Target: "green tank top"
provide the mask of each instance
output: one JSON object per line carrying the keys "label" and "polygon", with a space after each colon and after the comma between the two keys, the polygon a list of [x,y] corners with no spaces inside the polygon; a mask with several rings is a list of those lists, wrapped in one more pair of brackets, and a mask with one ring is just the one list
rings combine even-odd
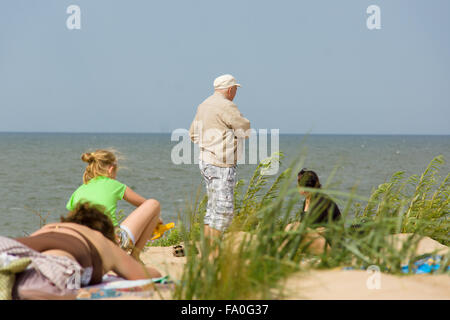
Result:
{"label": "green tank top", "polygon": [[92,179],[86,184],[84,184],[77,188],[70,198],[66,206],[67,210],[73,211],[78,204],[88,202],[94,205],[98,205],[104,207],[104,213],[109,216],[112,221],[114,226],[118,226],[117,217],[116,218],[117,201],[122,200],[127,186],[114,179],[102,176]]}

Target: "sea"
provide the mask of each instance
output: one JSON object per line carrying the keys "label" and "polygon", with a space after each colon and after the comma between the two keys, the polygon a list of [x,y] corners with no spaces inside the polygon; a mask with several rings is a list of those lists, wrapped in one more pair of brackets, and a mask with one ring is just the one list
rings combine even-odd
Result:
{"label": "sea", "polygon": [[[187,137],[176,138],[172,134],[154,133],[145,134],[119,133],[0,133],[0,236],[17,237],[27,235],[38,229],[42,224],[58,221],[60,216],[67,213],[65,206],[73,191],[81,184],[85,165],[80,158],[82,153],[98,149],[113,148],[120,154],[117,179],[145,197],[157,199],[161,203],[162,217],[165,222],[176,221],[186,213],[186,208],[205,192],[193,148],[190,160],[179,164],[173,157],[181,143],[186,143]],[[292,135],[280,134],[279,139],[279,149],[284,155],[278,172],[269,178],[274,179],[293,162],[301,161],[301,166],[316,171],[322,183],[327,182],[333,190],[348,192],[352,190],[359,196],[368,197],[373,189],[399,171],[404,171],[406,176],[415,174],[420,175],[435,156],[442,155],[446,161],[450,161],[450,136],[385,135]],[[248,143],[245,150],[246,161],[238,165],[238,178],[248,183],[256,167],[255,161],[250,161]],[[120,201],[117,209],[126,215],[135,208],[124,201]],[[450,166],[447,162],[441,166],[440,176],[448,175]],[[275,144],[269,143],[267,156],[276,151]],[[264,153],[257,160],[264,158]]]}

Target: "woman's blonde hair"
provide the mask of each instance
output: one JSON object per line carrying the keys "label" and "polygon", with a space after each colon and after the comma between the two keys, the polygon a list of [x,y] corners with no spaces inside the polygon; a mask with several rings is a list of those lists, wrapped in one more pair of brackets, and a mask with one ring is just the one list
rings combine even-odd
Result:
{"label": "woman's blonde hair", "polygon": [[111,166],[115,166],[114,167],[113,171],[116,171],[118,166],[116,157],[113,150],[98,149],[94,152],[83,153],[80,159],[88,164],[83,175],[83,183],[86,184],[92,179],[99,176],[111,177],[109,170]]}

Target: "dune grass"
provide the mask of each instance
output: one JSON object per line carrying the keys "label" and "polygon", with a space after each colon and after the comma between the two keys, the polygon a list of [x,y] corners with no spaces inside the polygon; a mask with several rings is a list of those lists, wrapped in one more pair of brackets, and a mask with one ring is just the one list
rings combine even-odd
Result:
{"label": "dune grass", "polygon": [[[375,265],[385,272],[401,274],[401,264],[411,264],[419,258],[415,250],[421,237],[428,236],[445,245],[449,244],[450,225],[449,216],[450,209],[449,195],[450,191],[449,174],[442,179],[439,175],[439,168],[444,162],[442,155],[434,158],[423,173],[406,178],[403,172],[394,173],[390,180],[375,188],[368,199],[353,193],[345,193],[326,188],[329,183],[322,189],[309,189],[310,192],[322,192],[344,204],[341,208],[343,220],[313,226],[311,218],[304,218],[297,229],[286,230],[287,224],[298,221],[300,196],[296,187],[296,175],[304,161],[304,156],[300,156],[268,186],[269,177],[263,175],[265,169],[283,157],[278,153],[257,167],[246,188],[242,179],[238,182],[235,191],[235,217],[229,230],[219,239],[212,243],[205,239],[202,230],[207,198],[198,196],[185,207],[184,218],[165,240],[161,239],[158,245],[169,245],[184,242],[187,254],[187,262],[181,282],[176,288],[175,299],[271,299],[282,298],[283,290],[280,280],[297,271],[313,268],[332,268],[342,266],[361,268]],[[316,238],[326,239],[322,250],[318,253],[310,249]],[[407,240],[399,246],[392,234],[409,233]],[[446,272],[449,262],[448,254],[442,261],[438,273]],[[211,253],[219,252],[216,257],[211,258]],[[318,234],[317,230],[327,230]]]}

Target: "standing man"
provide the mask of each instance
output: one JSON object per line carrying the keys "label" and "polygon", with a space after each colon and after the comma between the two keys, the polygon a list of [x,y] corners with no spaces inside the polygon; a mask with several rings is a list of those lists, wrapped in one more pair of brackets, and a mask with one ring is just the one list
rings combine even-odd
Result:
{"label": "standing man", "polygon": [[226,74],[214,79],[214,93],[199,105],[196,114],[189,131],[191,140],[200,147],[199,166],[201,173],[205,180],[208,199],[206,214],[204,218],[204,235],[211,239],[218,236],[228,228],[232,221],[234,210],[234,189],[236,181],[236,166],[237,160],[238,138],[248,138],[250,134],[250,122],[241,114],[236,105],[232,102],[239,86],[232,75]]}

